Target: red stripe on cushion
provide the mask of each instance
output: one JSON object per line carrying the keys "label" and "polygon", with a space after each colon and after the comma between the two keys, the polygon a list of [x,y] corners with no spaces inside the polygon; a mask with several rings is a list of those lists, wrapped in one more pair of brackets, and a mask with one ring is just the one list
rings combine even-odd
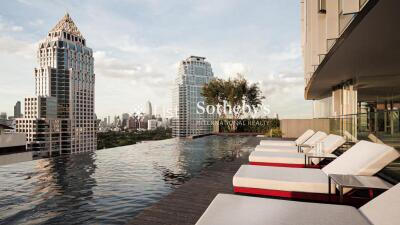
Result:
{"label": "red stripe on cushion", "polygon": [[287,167],[300,168],[304,168],[304,164],[294,164],[282,163],[278,163],[262,162],[249,162],[250,165],[266,166],[283,167]]}
{"label": "red stripe on cushion", "polygon": [[[301,168],[303,168],[305,167],[304,164],[295,164],[283,163],[279,163],[261,162],[249,162],[250,165],[265,166],[283,167]],[[307,168],[320,168],[320,166],[318,165],[307,165]]]}
{"label": "red stripe on cushion", "polygon": [[[234,186],[234,192],[237,193],[241,193],[257,195],[270,196],[280,197],[292,199],[303,199],[319,201],[327,202],[330,201],[329,196],[328,194],[316,193],[294,192],[278,190],[264,189],[253,188],[239,187]],[[331,195],[332,201],[337,201],[337,196],[335,195]]]}

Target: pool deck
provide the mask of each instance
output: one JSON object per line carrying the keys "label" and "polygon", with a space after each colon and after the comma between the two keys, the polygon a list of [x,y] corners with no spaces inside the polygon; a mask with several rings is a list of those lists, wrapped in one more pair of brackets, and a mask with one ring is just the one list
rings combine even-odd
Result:
{"label": "pool deck", "polygon": [[[228,162],[224,161],[220,161],[205,169],[197,176],[193,178],[153,205],[143,211],[132,220],[126,223],[132,225],[186,225],[195,224],[211,202],[218,193],[233,193],[232,184],[232,178],[241,165],[248,163],[248,159],[247,155],[243,155],[243,156],[232,161]],[[256,146],[259,142],[260,138],[253,137],[244,145],[249,146]]]}

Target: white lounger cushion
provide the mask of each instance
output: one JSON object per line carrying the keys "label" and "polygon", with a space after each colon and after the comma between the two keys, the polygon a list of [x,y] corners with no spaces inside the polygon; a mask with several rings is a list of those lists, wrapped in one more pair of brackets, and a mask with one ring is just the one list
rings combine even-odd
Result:
{"label": "white lounger cushion", "polygon": [[[297,154],[293,154],[293,149],[291,152],[281,151],[276,150],[275,152],[271,151],[255,151],[250,154],[249,159],[250,162],[265,162],[276,163],[299,164],[304,164],[304,154],[302,153],[297,153],[297,150],[296,151]],[[322,140],[324,143],[324,147],[323,151],[326,153],[331,153],[339,147],[345,143],[345,139],[341,136],[331,134]],[[314,164],[318,164],[320,160],[316,159],[312,159]],[[310,150],[311,153],[315,148]]]}
{"label": "white lounger cushion", "polygon": [[277,146],[275,145],[282,146],[295,146],[303,143],[312,136],[315,132],[312,130],[308,130],[305,132],[294,141],[290,141],[274,140],[262,140],[260,141],[260,145],[272,145]]}
{"label": "white lounger cushion", "polygon": [[[290,152],[297,153],[298,146],[283,146],[263,145],[258,145],[255,150],[258,151],[263,151],[282,152]],[[304,143],[305,145],[314,146],[327,136],[326,132],[318,131],[310,138],[305,142]]]}
{"label": "white lounger cushion", "polygon": [[253,225],[371,225],[357,209],[351,206],[323,204],[292,201],[254,197],[236,195],[222,194],[218,194],[195,225],[242,225],[246,224]]}
{"label": "white lounger cushion", "polygon": [[328,176],[319,169],[301,168],[292,168],[278,167],[262,166],[242,165],[233,178],[233,186],[238,187],[253,188],[277,190],[299,192],[324,193],[328,194]]}
{"label": "white lounger cushion", "polygon": [[306,145],[313,146],[320,142],[323,139],[328,135],[325,132],[319,131],[317,132],[311,137],[306,141],[303,143]]}
{"label": "white lounger cushion", "polygon": [[304,164],[304,155],[303,153],[293,154],[295,153],[281,152],[277,152],[257,151],[253,151],[249,156],[249,161],[252,162],[275,163],[296,164]]}
{"label": "white lounger cushion", "polygon": [[259,147],[260,146],[266,145],[269,146],[296,146],[296,142],[295,141],[291,141],[287,140],[288,141],[282,140],[262,140],[261,139]]}
{"label": "white lounger cushion", "polygon": [[259,151],[274,152],[285,152],[294,153],[298,153],[298,147],[296,146],[272,146],[258,145],[257,147],[256,145],[255,151]]}
{"label": "white lounger cushion", "polygon": [[328,192],[328,188],[327,174],[340,174],[363,175],[373,175],[395,159],[399,157],[399,153],[393,148],[386,145],[364,141],[360,141],[355,145],[321,170],[316,169],[275,167],[265,166],[255,166],[247,165],[241,166],[233,179],[233,185],[237,187],[241,187],[267,189],[287,191],[326,193]]}
{"label": "white lounger cushion", "polygon": [[295,140],[297,146],[298,145],[299,145],[305,142],[315,134],[315,132],[313,130],[309,129]]}
{"label": "white lounger cushion", "polygon": [[[344,144],[346,141],[344,137],[338,135],[330,134],[320,141],[323,143],[323,152],[327,153],[331,153]],[[316,148],[314,148],[309,151],[310,152],[315,152],[316,150]]]}
{"label": "white lounger cushion", "polygon": [[379,144],[366,141],[360,141],[352,147],[332,162],[321,170],[327,174],[340,174],[363,175],[373,175],[379,171],[391,162],[398,158],[400,154],[392,147],[383,144]]}
{"label": "white lounger cushion", "polygon": [[391,225],[400,223],[400,183],[398,184],[382,194],[366,204],[360,208],[360,212],[374,225]]}

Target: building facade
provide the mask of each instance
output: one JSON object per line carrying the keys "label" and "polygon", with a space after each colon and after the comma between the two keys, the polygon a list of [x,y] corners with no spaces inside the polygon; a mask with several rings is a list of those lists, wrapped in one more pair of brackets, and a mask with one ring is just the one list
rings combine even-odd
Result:
{"label": "building facade", "polygon": [[400,103],[400,54],[398,42],[400,38],[400,32],[395,21],[399,21],[400,17],[398,10],[400,6],[400,1],[366,0],[305,0],[301,2],[302,8],[302,41],[305,75],[305,98],[314,101],[314,118],[331,118],[331,127],[338,132],[359,139],[365,138],[372,134],[384,141],[388,139],[397,139],[400,143],[400,121],[399,117]]}
{"label": "building facade", "polygon": [[27,133],[27,150],[36,151],[43,155],[64,154],[92,151],[97,148],[97,131],[95,114],[94,113],[95,101],[94,97],[95,85],[94,62],[92,49],[86,46],[86,41],[72,20],[68,12],[48,34],[46,38],[40,42],[37,53],[38,61],[38,67],[34,69],[35,81],[35,97],[25,99],[25,117],[17,120],[17,132]]}
{"label": "building facade", "polygon": [[[400,150],[400,49],[399,45],[400,33],[397,21],[400,21],[400,1],[392,0],[305,0],[301,2],[302,8],[302,39],[305,75],[305,98],[314,102],[314,117],[327,121],[330,132],[345,136],[350,143],[365,140],[387,144]],[[400,181],[399,158],[379,172],[378,176],[383,177],[391,182],[396,183]]]}
{"label": "building facade", "polygon": [[173,92],[173,103],[174,117],[172,120],[172,135],[175,137],[183,137],[195,135],[200,135],[210,133],[212,132],[212,123],[216,116],[216,114],[198,113],[197,106],[198,103],[204,101],[201,91],[203,86],[212,79],[214,79],[214,75],[210,63],[206,61],[204,57],[191,56],[179,64],[178,75],[175,81]]}
{"label": "building facade", "polygon": [[14,106],[14,118],[20,118],[22,117],[21,110],[21,102],[19,101],[18,100]]}
{"label": "building facade", "polygon": [[158,121],[154,119],[150,119],[149,121],[148,119],[148,123],[147,121],[148,125],[147,130],[153,130],[157,129],[158,125]]}
{"label": "building facade", "polygon": [[7,122],[7,113],[5,112],[0,112],[0,124],[6,124]]}

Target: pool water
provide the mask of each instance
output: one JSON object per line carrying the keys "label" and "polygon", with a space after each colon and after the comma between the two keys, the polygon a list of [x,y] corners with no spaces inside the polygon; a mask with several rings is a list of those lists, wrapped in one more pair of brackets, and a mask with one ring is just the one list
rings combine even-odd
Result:
{"label": "pool water", "polygon": [[251,149],[245,145],[249,138],[243,137],[209,136],[192,140],[180,139],[172,139],[148,142],[127,146],[102,150],[91,153],[86,153],[0,166],[0,224],[124,224],[147,207],[156,202],[189,179],[197,174],[204,168],[219,160],[233,160]]}

